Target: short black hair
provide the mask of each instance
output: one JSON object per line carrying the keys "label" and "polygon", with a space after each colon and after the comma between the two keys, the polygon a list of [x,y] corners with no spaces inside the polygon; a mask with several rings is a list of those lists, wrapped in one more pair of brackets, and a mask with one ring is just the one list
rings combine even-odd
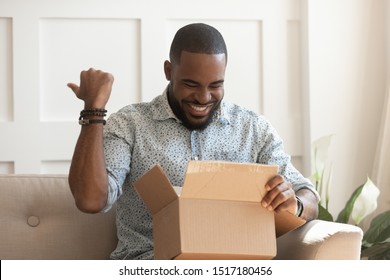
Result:
{"label": "short black hair", "polygon": [[223,37],[221,33],[215,28],[209,25],[202,23],[193,23],[185,26],[179,29],[175,35],[171,45],[169,56],[172,63],[180,63],[181,52],[184,51],[195,53],[208,54],[225,54],[226,60],[227,62],[227,48]]}

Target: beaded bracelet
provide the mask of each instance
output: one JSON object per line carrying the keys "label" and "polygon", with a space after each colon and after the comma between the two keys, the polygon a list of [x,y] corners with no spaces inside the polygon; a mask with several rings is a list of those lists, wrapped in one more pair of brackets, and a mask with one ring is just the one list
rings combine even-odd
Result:
{"label": "beaded bracelet", "polygon": [[106,122],[104,119],[84,119],[84,117],[89,116],[105,117],[107,112],[107,110],[103,108],[87,108],[89,109],[85,109],[80,112],[79,123],[81,125],[86,125],[90,124],[101,123],[105,126]]}
{"label": "beaded bracelet", "polygon": [[103,108],[86,108],[88,109],[83,109],[80,113],[80,115],[91,114],[106,114],[107,112],[107,110]]}
{"label": "beaded bracelet", "polygon": [[102,123],[104,125],[106,124],[106,120],[102,119],[80,119],[79,122],[80,125],[85,125],[98,123]]}
{"label": "beaded bracelet", "polygon": [[80,114],[81,117],[88,116],[96,116],[105,117],[106,115],[106,113],[102,112],[83,112],[83,110]]}

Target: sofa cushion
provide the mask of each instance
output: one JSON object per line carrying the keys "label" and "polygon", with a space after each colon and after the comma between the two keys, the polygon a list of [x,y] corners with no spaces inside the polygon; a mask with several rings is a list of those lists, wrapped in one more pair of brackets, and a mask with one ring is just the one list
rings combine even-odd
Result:
{"label": "sofa cushion", "polygon": [[73,197],[70,191],[66,175],[0,175],[0,259],[108,259],[110,254],[114,249],[117,242],[115,222],[115,209],[103,214],[89,214],[83,213],[76,208]]}

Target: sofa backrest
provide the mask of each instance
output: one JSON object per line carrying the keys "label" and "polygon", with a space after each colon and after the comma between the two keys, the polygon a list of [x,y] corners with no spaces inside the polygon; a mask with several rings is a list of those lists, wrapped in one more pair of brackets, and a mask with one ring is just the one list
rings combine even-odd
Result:
{"label": "sofa backrest", "polygon": [[53,259],[108,259],[111,253],[115,248],[117,241],[115,222],[115,208],[104,214],[88,214],[80,212],[75,205],[73,197],[69,188],[67,175],[0,175],[0,259],[4,260],[11,259],[17,260],[22,259],[40,259],[44,260]]}

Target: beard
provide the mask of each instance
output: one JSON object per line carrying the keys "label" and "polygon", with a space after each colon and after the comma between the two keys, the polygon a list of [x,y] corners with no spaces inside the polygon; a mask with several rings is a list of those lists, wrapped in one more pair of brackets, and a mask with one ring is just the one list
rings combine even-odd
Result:
{"label": "beard", "polygon": [[[172,90],[170,86],[168,89],[168,101],[171,108],[176,117],[180,120],[185,127],[190,130],[202,130],[206,128],[212,121],[216,113],[220,106],[221,100],[218,101],[214,106],[205,120],[201,122],[197,122],[195,123],[190,120],[187,116],[182,107],[176,98],[171,93]],[[197,117],[192,117],[195,118]]]}

